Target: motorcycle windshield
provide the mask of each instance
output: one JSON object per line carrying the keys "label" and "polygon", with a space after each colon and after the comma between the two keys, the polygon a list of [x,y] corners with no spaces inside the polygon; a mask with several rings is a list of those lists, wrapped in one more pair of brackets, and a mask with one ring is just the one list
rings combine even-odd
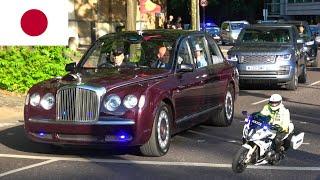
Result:
{"label": "motorcycle windshield", "polygon": [[250,129],[256,129],[265,128],[269,127],[269,123],[268,123],[270,119],[270,117],[266,116],[252,116],[250,122],[250,126],[249,124]]}

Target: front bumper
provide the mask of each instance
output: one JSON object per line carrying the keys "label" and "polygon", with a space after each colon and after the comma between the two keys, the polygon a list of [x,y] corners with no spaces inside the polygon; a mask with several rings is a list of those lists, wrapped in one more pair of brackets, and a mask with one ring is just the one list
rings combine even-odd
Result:
{"label": "front bumper", "polygon": [[128,119],[109,117],[101,118],[100,117],[99,121],[87,123],[71,122],[66,122],[58,121],[50,119],[30,118],[27,120],[25,120],[25,130],[28,137],[32,140],[36,142],[64,145],[92,145],[105,144],[128,145],[136,145],[137,139],[135,139],[136,135],[135,134],[136,125],[134,120]]}
{"label": "front bumper", "polygon": [[266,81],[272,83],[285,83],[291,80],[292,76],[294,75],[295,65],[288,62],[280,62],[282,63],[266,64],[237,64],[237,66],[239,73],[239,80],[242,82],[260,83],[265,83]]}

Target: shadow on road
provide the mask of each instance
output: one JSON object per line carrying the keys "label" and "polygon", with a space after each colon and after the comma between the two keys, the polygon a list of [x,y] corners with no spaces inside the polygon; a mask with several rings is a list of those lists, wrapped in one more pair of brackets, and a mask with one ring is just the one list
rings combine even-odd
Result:
{"label": "shadow on road", "polygon": [[0,143],[7,147],[18,151],[30,153],[51,154],[59,155],[63,155],[96,156],[113,156],[130,154],[133,155],[140,155],[140,154],[136,147],[129,148],[127,147],[112,147],[112,148],[104,146],[66,146],[60,147],[54,146],[47,144],[36,143],[31,141],[26,137],[23,126],[18,126],[6,129],[0,132]]}

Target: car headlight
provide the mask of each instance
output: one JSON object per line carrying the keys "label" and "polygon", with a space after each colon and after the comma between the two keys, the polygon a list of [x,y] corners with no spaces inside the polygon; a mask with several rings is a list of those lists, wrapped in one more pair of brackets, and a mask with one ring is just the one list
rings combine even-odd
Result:
{"label": "car headlight", "polygon": [[314,45],[314,41],[309,41],[305,43],[307,44],[305,45],[309,46]]}
{"label": "car headlight", "polygon": [[31,95],[30,98],[30,104],[33,106],[38,106],[40,102],[40,97],[39,93],[35,93]]}
{"label": "car headlight", "polygon": [[288,54],[284,55],[278,55],[276,60],[282,61],[283,60],[290,60],[291,58],[291,54]]}
{"label": "car headlight", "polygon": [[44,95],[40,102],[41,107],[45,109],[45,110],[49,110],[54,106],[55,102],[55,98],[53,94],[52,93],[48,93]]}
{"label": "car headlight", "polygon": [[112,95],[109,95],[106,99],[104,103],[104,107],[109,111],[115,111],[121,104],[121,100],[119,96],[115,94],[110,94]]}
{"label": "car headlight", "polygon": [[232,56],[233,55],[228,55],[227,60],[230,61],[238,61],[238,59],[236,55]]}
{"label": "car headlight", "polygon": [[237,39],[238,35],[236,34],[231,34],[231,36],[235,41]]}
{"label": "car headlight", "polygon": [[30,98],[30,94],[28,93],[25,99],[25,105],[28,105],[29,103]]}
{"label": "car headlight", "polygon": [[124,106],[129,109],[133,108],[138,104],[138,100],[136,96],[132,95],[128,95],[124,98],[123,102]]}

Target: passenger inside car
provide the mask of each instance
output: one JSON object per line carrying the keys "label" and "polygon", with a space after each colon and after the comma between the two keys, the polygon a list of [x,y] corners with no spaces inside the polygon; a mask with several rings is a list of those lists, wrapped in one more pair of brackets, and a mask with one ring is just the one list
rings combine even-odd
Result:
{"label": "passenger inside car", "polygon": [[170,54],[168,48],[164,46],[161,46],[158,50],[157,56],[157,60],[152,64],[152,67],[157,68],[164,68],[168,69],[170,68],[169,65]]}
{"label": "passenger inside car", "polygon": [[205,58],[203,53],[203,49],[201,48],[199,44],[196,44],[195,47],[195,61],[197,65],[198,69],[199,68],[207,66],[207,62]]}

